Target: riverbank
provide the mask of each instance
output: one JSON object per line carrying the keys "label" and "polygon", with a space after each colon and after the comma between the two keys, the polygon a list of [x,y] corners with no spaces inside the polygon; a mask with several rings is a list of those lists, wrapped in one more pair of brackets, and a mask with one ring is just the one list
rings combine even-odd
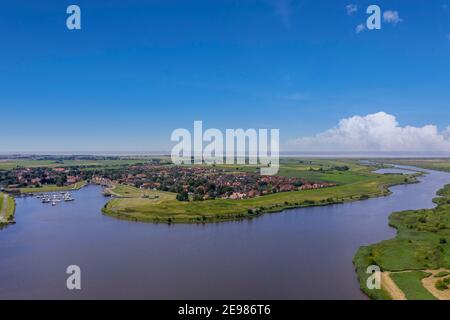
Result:
{"label": "riverbank", "polygon": [[78,190],[86,185],[88,183],[85,181],[81,181],[74,184],[69,185],[65,186],[47,185],[45,185],[41,187],[36,188],[36,187],[23,188],[19,188],[20,194],[40,193],[55,192],[63,191]]}
{"label": "riverbank", "polygon": [[[10,224],[15,224],[14,218],[16,206],[15,200],[13,196],[5,193],[0,192],[0,229]],[[81,181],[74,184],[66,186],[47,185],[39,188],[22,188],[18,189],[17,195],[24,195],[36,193],[40,193],[55,192],[73,190],[78,190],[87,185],[87,181]]]}
{"label": "riverbank", "polygon": [[143,191],[129,186],[126,191],[112,188],[111,193],[119,197],[108,202],[101,211],[105,214],[120,219],[143,222],[162,223],[208,223],[230,221],[254,218],[266,213],[274,213],[289,209],[301,208],[315,206],[323,206],[335,204],[363,200],[375,197],[390,195],[389,186],[417,182],[416,177],[421,174],[404,175],[392,174],[387,175],[379,174],[369,174],[362,180],[342,185],[321,189],[284,192],[253,198],[240,200],[213,200],[182,202],[175,199],[175,194],[157,191]]}
{"label": "riverbank", "polygon": [[0,193],[0,228],[5,227],[6,225],[14,223],[15,203],[14,198],[4,193]]}
{"label": "riverbank", "polygon": [[431,209],[411,210],[391,213],[388,224],[398,230],[395,238],[359,248],[353,260],[361,289],[365,293],[372,299],[391,299],[395,297],[385,288],[369,290],[365,284],[369,275],[366,272],[368,266],[373,265],[379,266],[383,272],[389,272],[393,281],[404,293],[407,299],[422,299],[435,298],[431,291],[423,287],[424,280],[430,276],[430,270],[445,269],[450,269],[450,184],[446,186],[437,192],[438,197],[432,200],[437,206]]}
{"label": "riverbank", "polygon": [[388,159],[385,160],[388,161],[394,164],[410,166],[412,166],[426,169],[433,170],[441,171],[450,172],[450,162],[448,158],[444,159]]}

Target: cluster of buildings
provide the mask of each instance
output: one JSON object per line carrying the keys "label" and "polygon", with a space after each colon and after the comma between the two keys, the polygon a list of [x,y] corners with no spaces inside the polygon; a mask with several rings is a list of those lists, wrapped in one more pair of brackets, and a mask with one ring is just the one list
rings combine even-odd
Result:
{"label": "cluster of buildings", "polygon": [[286,192],[310,189],[317,189],[332,186],[332,183],[306,181],[302,179],[279,176],[263,176],[258,173],[254,173],[235,171],[229,171],[211,166],[178,166],[154,164],[142,164],[109,169],[82,170],[76,167],[70,168],[49,168],[45,167],[35,168],[18,168],[8,171],[0,172],[0,185],[10,189],[26,187],[37,187],[47,184],[55,184],[60,186],[73,184],[82,180],[87,180],[93,183],[109,187],[118,184],[125,184],[144,189],[149,189],[172,192],[181,195],[181,199],[193,199],[198,201],[217,198],[224,199],[239,199],[252,198],[278,192]]}
{"label": "cluster of buildings", "polygon": [[99,185],[106,187],[112,187],[116,182],[108,178],[98,175],[94,175],[91,179],[91,183]]}
{"label": "cluster of buildings", "polygon": [[36,187],[47,184],[68,185],[73,184],[84,179],[79,174],[70,174],[70,170],[65,168],[32,168],[19,168],[9,171],[4,172],[0,178],[0,181],[3,186],[10,189],[28,187]]}
{"label": "cluster of buildings", "polygon": [[272,193],[295,191],[309,189],[318,189],[334,185],[329,183],[308,182],[301,179],[278,176],[262,176],[258,174],[239,172],[232,172],[205,166],[161,166],[145,165],[143,166],[133,166],[123,173],[120,179],[113,180],[105,176],[93,176],[92,181],[96,183],[107,186],[117,183],[130,185],[144,189],[151,189],[179,193],[187,193],[192,196],[197,200],[204,200],[216,198],[229,199],[240,199],[251,198]]}

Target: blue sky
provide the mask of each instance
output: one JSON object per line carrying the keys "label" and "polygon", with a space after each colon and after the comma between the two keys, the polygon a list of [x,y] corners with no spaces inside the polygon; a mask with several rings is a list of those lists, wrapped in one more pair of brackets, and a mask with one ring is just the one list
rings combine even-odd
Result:
{"label": "blue sky", "polygon": [[[282,143],[323,132],[337,125],[339,120],[357,115],[364,116],[382,111],[397,118],[401,126],[421,127],[431,123],[443,131],[450,123],[450,0],[372,1],[287,0],[141,1],[134,0],[122,1],[45,1],[2,2],[0,9],[0,90],[1,129],[0,151],[82,151],[171,150],[170,133],[177,128],[192,128],[194,120],[202,120],[205,127],[226,128],[279,128]],[[369,4],[378,4],[383,11],[397,11],[401,21],[397,23],[383,23],[380,31],[355,32],[356,25],[365,24],[368,15],[364,12]],[[82,30],[70,31],[66,28],[66,7],[71,4],[80,5],[82,13]],[[346,7],[354,3],[359,10],[348,15]]]}

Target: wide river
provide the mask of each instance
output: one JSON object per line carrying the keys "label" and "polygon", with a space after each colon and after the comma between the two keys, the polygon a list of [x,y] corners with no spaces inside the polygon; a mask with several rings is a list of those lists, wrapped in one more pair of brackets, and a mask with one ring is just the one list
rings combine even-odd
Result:
{"label": "wide river", "polygon": [[[161,299],[367,299],[360,290],[351,260],[359,246],[369,244],[393,237],[396,231],[388,226],[388,217],[392,211],[433,207],[432,199],[438,189],[450,182],[450,173],[428,171],[427,175],[420,178],[421,183],[391,187],[391,196],[337,205],[288,210],[278,214],[267,214],[249,221],[201,225],[174,225],[137,223],[118,220],[101,214],[100,210],[107,200],[102,196],[100,187],[89,186],[72,193],[76,201],[52,206],[32,197],[17,199],[16,224],[0,231],[0,299],[19,298],[136,298]],[[66,287],[66,267],[77,264],[81,269],[81,290],[69,291]]]}

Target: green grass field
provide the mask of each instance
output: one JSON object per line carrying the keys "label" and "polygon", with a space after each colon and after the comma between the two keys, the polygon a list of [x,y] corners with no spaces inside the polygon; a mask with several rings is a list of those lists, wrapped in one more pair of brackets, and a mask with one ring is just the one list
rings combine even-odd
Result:
{"label": "green grass field", "polygon": [[10,160],[0,160],[0,170],[9,170],[14,169],[18,167],[48,167],[52,168],[59,167],[69,167],[74,166],[85,167],[85,169],[94,168],[111,168],[142,163],[146,163],[151,162],[151,158],[143,158],[141,159],[129,159],[107,160],[65,160],[61,161],[47,160],[28,160],[24,159]]}
{"label": "green grass field", "polygon": [[[365,180],[372,175],[367,167],[359,164],[354,160],[342,159],[344,160],[312,159],[304,160],[293,158],[282,158],[280,161],[280,169],[277,175],[315,181],[329,182],[339,184],[346,184]],[[254,166],[218,165],[215,167],[234,172],[240,172],[259,173],[259,166]],[[348,171],[340,171],[332,170],[332,168],[338,166],[347,166],[351,169]]]}
{"label": "green grass field", "polygon": [[[6,203],[4,200],[4,193],[0,192],[0,227],[3,227],[8,224],[13,222],[14,220],[15,206],[15,202],[13,197],[9,196],[6,199]],[[3,212],[4,214],[4,220],[3,217]]]}
{"label": "green grass field", "polygon": [[437,300],[428,290],[423,287],[421,280],[426,277],[431,275],[427,273],[422,271],[409,271],[407,272],[391,273],[390,276],[395,283],[403,292],[408,300]]}
{"label": "green grass field", "polygon": [[450,272],[444,271],[442,271],[434,275],[435,278],[440,278],[445,277],[449,275],[450,275]]}
{"label": "green grass field", "polygon": [[450,159],[396,159],[392,160],[387,160],[391,163],[406,165],[414,166],[427,169],[450,172]]}
{"label": "green grass field", "polygon": [[354,262],[361,287],[370,297],[377,299],[383,299],[384,297],[382,290],[365,290],[365,284],[367,277],[364,272],[369,265],[378,265],[383,271],[395,271],[437,269],[441,268],[450,269],[450,185],[447,185],[437,193],[440,197],[433,199],[437,204],[437,208],[422,210],[413,210],[393,213],[389,218],[389,224],[398,230],[397,235],[394,239],[387,240],[376,244],[360,248],[354,258]]}
{"label": "green grass field", "polygon": [[9,196],[7,200],[6,218],[8,221],[12,221],[14,216],[15,210],[15,202],[13,197]]}
{"label": "green grass field", "polygon": [[[388,194],[387,186],[405,183],[405,176],[399,175],[382,175],[370,173],[370,168],[359,165],[355,162],[330,160],[311,160],[302,163],[298,160],[290,159],[282,164],[279,174],[304,178],[314,181],[335,181],[338,186],[321,189],[279,193],[243,200],[234,200],[222,199],[202,201],[180,202],[175,199],[175,194],[166,193],[157,199],[147,199],[140,196],[141,191],[128,189],[128,194],[122,193],[117,189],[113,191],[128,199],[114,199],[107,204],[103,210],[104,213],[115,217],[137,221],[154,222],[165,222],[196,223],[224,221],[255,217],[263,213],[281,211],[285,209],[315,205],[324,205],[349,201],[354,201]],[[347,171],[332,171],[328,172],[310,171],[311,165],[318,170],[321,166],[324,170],[337,165],[348,165],[351,169]],[[254,173],[255,167],[242,167],[224,165],[219,167],[231,171],[241,171],[248,170]]]}
{"label": "green grass field", "polygon": [[81,181],[74,184],[65,186],[48,185],[44,185],[41,187],[35,187],[21,188],[19,189],[21,193],[39,193],[52,192],[56,192],[70,190],[76,190],[81,188],[86,185],[86,181]]}

